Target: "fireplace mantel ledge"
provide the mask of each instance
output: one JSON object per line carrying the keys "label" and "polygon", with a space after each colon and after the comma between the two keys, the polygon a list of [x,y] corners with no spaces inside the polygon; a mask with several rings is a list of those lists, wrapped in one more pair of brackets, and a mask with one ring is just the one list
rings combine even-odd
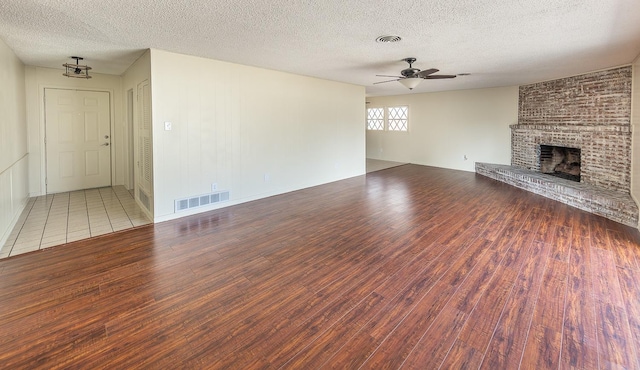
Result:
{"label": "fireplace mantel ledge", "polygon": [[583,132],[587,131],[596,132],[622,132],[626,133],[631,132],[631,125],[578,125],[556,124],[541,124],[537,125],[523,124],[515,124],[508,126],[513,130],[517,130],[528,131],[532,130],[543,131],[555,131],[578,132]]}

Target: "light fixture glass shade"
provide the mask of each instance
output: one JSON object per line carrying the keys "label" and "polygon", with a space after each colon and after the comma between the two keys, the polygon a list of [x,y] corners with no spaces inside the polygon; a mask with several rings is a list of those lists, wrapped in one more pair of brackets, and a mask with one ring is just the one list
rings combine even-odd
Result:
{"label": "light fixture glass shade", "polygon": [[416,77],[410,77],[412,78],[408,78],[400,79],[399,82],[409,89],[411,90],[417,86],[419,85],[422,80],[422,78]]}
{"label": "light fixture glass shade", "polygon": [[89,79],[93,77],[89,75],[89,72],[92,68],[86,65],[79,65],[79,61],[84,59],[81,57],[70,57],[76,60],[76,64],[66,63],[62,65],[65,67],[65,73],[62,74],[67,77],[76,78],[80,78]]}

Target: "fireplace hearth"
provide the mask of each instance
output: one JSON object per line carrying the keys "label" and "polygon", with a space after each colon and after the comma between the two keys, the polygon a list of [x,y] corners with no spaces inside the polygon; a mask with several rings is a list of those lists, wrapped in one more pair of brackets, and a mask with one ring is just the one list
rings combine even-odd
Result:
{"label": "fireplace hearth", "polygon": [[632,69],[627,66],[523,86],[519,86],[518,123],[511,125],[511,166],[476,162],[476,172],[488,177],[602,216],[629,226],[638,227],[639,212],[638,207],[630,195],[631,181],[631,101]]}
{"label": "fireplace hearth", "polygon": [[581,166],[581,150],[577,148],[572,148],[560,146],[546,145],[540,145],[539,159],[540,161],[540,172],[573,181],[580,182]]}

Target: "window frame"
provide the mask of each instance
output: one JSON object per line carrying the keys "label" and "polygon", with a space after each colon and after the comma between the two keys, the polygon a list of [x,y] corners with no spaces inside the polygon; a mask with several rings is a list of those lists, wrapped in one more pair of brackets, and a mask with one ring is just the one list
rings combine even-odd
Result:
{"label": "window frame", "polygon": [[[369,107],[367,108],[366,119],[366,127],[367,131],[374,131],[376,132],[385,131],[386,122],[386,118],[385,107]],[[371,109],[377,109],[382,110],[382,125],[380,129],[374,128],[370,128],[370,120],[369,111]],[[378,121],[380,119],[374,119]]]}
{"label": "window frame", "polygon": [[[379,132],[402,133],[408,133],[410,130],[410,111],[411,109],[409,104],[398,104],[396,105],[385,105],[366,107],[366,113],[365,128],[367,132]],[[389,122],[389,113],[390,109],[403,108],[402,107],[406,108],[406,130],[399,130],[391,129]],[[369,129],[369,109],[382,109],[383,117],[383,125],[382,129]]]}
{"label": "window frame", "polygon": [[[387,126],[387,131],[392,132],[408,132],[409,130],[409,106],[407,105],[396,105],[394,106],[389,106],[385,107],[386,109],[386,113],[385,117]],[[391,109],[398,109],[400,108],[406,108],[405,128],[404,130],[400,129],[392,129],[390,123],[390,121],[395,120],[397,121],[399,119],[391,119],[390,117],[390,113]]]}

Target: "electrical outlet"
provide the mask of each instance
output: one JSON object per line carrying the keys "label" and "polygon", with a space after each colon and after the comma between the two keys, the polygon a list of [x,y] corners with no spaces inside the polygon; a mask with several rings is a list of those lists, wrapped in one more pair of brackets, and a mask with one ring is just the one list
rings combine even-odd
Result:
{"label": "electrical outlet", "polygon": [[218,190],[218,186],[217,183],[213,183],[212,182],[211,187],[212,192],[214,192]]}
{"label": "electrical outlet", "polygon": [[466,160],[464,161],[468,160],[468,158],[466,154],[464,155],[463,156],[463,160]]}
{"label": "electrical outlet", "polygon": [[265,173],[263,177],[264,178],[264,182],[269,182],[270,180],[270,175],[269,173]]}
{"label": "electrical outlet", "polygon": [[164,126],[166,131],[172,130],[172,123],[170,122],[164,122]]}

